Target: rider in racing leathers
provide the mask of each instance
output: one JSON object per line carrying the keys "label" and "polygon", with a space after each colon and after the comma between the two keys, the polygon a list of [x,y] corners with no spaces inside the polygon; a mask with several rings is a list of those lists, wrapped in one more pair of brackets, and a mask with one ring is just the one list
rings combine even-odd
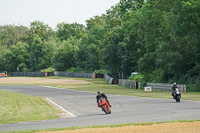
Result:
{"label": "rider in racing leathers", "polygon": [[178,88],[177,84],[175,83],[173,83],[173,87],[171,88],[172,94],[171,94],[173,97],[173,99],[175,95],[174,95],[176,88]]}
{"label": "rider in racing leathers", "polygon": [[97,93],[96,100],[97,98],[97,104],[99,108],[99,100],[102,96],[103,99],[104,97],[107,103],[108,102],[110,107],[112,107],[109,102],[107,96],[99,90]]}

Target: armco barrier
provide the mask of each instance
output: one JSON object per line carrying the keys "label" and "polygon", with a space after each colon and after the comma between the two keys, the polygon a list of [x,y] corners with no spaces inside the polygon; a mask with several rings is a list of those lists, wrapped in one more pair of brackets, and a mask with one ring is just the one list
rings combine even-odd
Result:
{"label": "armco barrier", "polygon": [[94,73],[73,73],[63,72],[59,72],[55,71],[54,74],[56,76],[66,77],[70,77],[83,78],[95,78]]}
{"label": "armco barrier", "polygon": [[132,80],[120,79],[119,80],[119,85],[122,86],[130,88],[139,89],[140,87],[139,82],[136,82]]}
{"label": "armco barrier", "polygon": [[[147,87],[152,87],[152,90],[158,90],[167,91],[171,91],[171,89],[173,85],[172,84],[164,83],[147,83]],[[183,85],[179,84],[177,85],[180,90],[182,90],[182,92],[186,92],[186,85],[181,84]]]}
{"label": "armco barrier", "polygon": [[105,73],[105,77],[104,75],[106,81],[110,84],[112,84],[113,78],[109,76],[106,74]]}
{"label": "armco barrier", "polygon": [[9,75],[14,76],[21,76],[34,77],[46,77],[47,76],[46,72],[11,72],[11,74]]}
{"label": "armco barrier", "polygon": [[119,83],[118,79],[115,79],[106,74],[104,74],[105,80],[110,84],[118,84]]}

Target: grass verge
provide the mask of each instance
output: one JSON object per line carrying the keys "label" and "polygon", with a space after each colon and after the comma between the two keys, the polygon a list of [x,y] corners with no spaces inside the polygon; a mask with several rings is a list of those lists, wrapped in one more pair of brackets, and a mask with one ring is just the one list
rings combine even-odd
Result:
{"label": "grass verge", "polygon": [[0,123],[15,123],[29,121],[33,121],[46,120],[58,118],[57,112],[58,113],[60,112],[54,108],[46,102],[43,98],[39,97],[22,94],[12,92],[1,90],[0,91]]}
{"label": "grass verge", "polygon": [[168,123],[170,124],[179,123],[183,123],[187,125],[189,123],[196,122],[200,122],[200,120],[183,120],[179,121],[172,121],[162,122],[158,122],[142,123],[135,123],[121,124],[109,125],[95,126],[79,127],[75,127],[75,126],[67,128],[61,128],[49,129],[33,130],[25,130],[17,131],[13,131],[3,132],[6,133],[38,133],[42,132],[55,131],[67,131],[65,132],[70,131],[75,130],[75,131],[79,129],[89,129],[104,128],[115,128],[119,127],[134,126],[141,126],[156,125]]}

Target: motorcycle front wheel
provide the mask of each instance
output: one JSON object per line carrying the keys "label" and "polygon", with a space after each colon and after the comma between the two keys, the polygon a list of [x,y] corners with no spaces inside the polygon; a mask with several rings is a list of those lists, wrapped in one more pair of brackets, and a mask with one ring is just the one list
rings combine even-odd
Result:
{"label": "motorcycle front wheel", "polygon": [[177,100],[178,98],[178,102],[180,102],[180,96],[178,96]]}
{"label": "motorcycle front wheel", "polygon": [[108,115],[108,111],[104,105],[103,109],[106,115],[107,113]]}
{"label": "motorcycle front wheel", "polygon": [[111,110],[107,113],[111,114]]}

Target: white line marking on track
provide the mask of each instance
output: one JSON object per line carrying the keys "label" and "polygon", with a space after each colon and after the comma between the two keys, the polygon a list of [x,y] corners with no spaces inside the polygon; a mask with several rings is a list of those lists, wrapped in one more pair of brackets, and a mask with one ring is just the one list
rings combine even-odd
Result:
{"label": "white line marking on track", "polygon": [[69,112],[59,105],[54,102],[48,98],[46,98],[47,100],[53,104],[58,107],[62,110],[67,113],[73,117],[77,117],[77,116]]}

